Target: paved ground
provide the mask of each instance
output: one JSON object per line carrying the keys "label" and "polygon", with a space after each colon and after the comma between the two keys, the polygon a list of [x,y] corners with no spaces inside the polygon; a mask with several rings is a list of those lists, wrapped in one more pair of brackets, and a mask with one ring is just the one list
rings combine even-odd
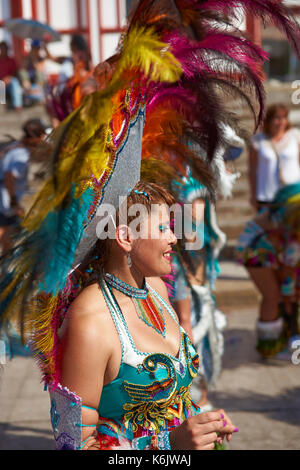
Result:
{"label": "paved ground", "polygon": [[40,377],[38,369],[32,358],[15,357],[12,361],[2,366],[0,388],[0,450],[38,450],[53,449],[53,441],[49,416],[49,411],[50,407],[48,393],[43,391],[43,386],[40,382]]}
{"label": "paved ground", "polygon": [[233,437],[231,448],[235,450],[249,449],[253,450],[300,449],[300,365],[296,366],[289,362],[284,362],[276,360],[262,360],[255,350],[255,332],[256,310],[246,310],[232,311],[228,316],[228,327],[225,333],[225,347],[224,368],[216,390],[209,396],[215,406],[225,408],[241,431]]}
{"label": "paved ground", "polygon": [[[216,407],[222,407],[228,411],[234,422],[241,430],[235,435],[230,448],[234,450],[249,449],[253,450],[262,449],[272,450],[279,449],[300,449],[300,365],[296,366],[289,362],[271,361],[263,362],[255,352],[255,336],[254,331],[256,314],[254,309],[234,311],[228,314],[228,325],[225,335],[226,350],[224,360],[224,368],[216,390],[210,394],[210,398]],[[37,367],[31,358],[16,357],[13,361],[2,367],[0,390],[0,450],[32,450],[53,449],[53,444],[49,416],[49,402],[48,393],[43,391]]]}

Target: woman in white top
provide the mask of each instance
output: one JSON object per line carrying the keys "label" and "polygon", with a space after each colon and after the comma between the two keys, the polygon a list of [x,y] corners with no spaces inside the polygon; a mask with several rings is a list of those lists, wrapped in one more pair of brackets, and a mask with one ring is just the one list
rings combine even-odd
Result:
{"label": "woman in white top", "polygon": [[295,183],[300,180],[300,130],[292,127],[288,119],[288,110],[286,106],[282,104],[274,104],[268,108],[265,119],[263,131],[253,137],[249,157],[249,169],[251,196],[251,204],[257,209],[263,205],[272,201],[278,191],[282,186]]}

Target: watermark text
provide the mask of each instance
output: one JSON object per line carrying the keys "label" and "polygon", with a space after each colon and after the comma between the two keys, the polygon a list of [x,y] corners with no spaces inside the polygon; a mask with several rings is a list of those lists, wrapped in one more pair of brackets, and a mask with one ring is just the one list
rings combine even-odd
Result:
{"label": "watermark text", "polygon": [[160,239],[164,237],[172,236],[184,241],[186,250],[198,250],[202,248],[204,244],[204,205],[180,204],[175,204],[169,207],[161,204],[152,204],[150,210],[144,204],[134,204],[127,208],[127,200],[121,197],[119,201],[119,213],[117,219],[117,212],[114,206],[109,204],[103,204],[98,208],[97,215],[99,221],[96,228],[96,232],[98,239],[104,240],[108,239],[112,240],[116,238],[117,221],[118,218],[118,227],[128,227],[133,237],[143,239]]}

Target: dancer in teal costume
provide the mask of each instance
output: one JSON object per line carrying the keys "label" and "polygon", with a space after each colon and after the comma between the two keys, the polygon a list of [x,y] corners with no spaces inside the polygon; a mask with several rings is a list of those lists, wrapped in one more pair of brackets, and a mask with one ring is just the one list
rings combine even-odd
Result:
{"label": "dancer in teal costume", "polygon": [[[196,250],[185,250],[186,243],[181,243],[178,253],[174,255],[175,280],[173,304],[178,307],[180,313],[187,310],[188,306],[185,299],[190,299],[189,320],[191,326],[188,330],[196,345],[200,360],[200,371],[191,389],[192,397],[201,406],[207,407],[206,394],[206,389],[214,387],[221,370],[221,364],[223,352],[223,330],[226,325],[226,318],[217,308],[214,296],[215,281],[220,271],[217,256],[226,239],[225,235],[221,232],[216,223],[211,221],[211,214],[215,215],[215,209],[209,199],[206,188],[190,175],[180,183],[174,183],[178,198],[181,203],[192,203],[196,205],[202,204],[204,212],[203,217],[204,222],[194,221],[194,236],[202,239],[203,248]],[[202,268],[202,279],[197,278],[197,271]],[[180,306],[183,300],[184,304]]]}
{"label": "dancer in teal costume", "polygon": [[[139,183],[129,196],[127,202],[129,209],[133,204],[144,203],[149,208],[155,204],[159,205],[162,215],[154,212],[141,222],[141,238],[135,239],[120,234],[126,227],[116,222],[116,240],[100,241],[88,260],[74,272],[72,281],[75,285],[75,278],[84,279],[85,272],[89,274],[88,286],[81,284],[81,292],[70,306],[60,332],[61,364],[60,385],[55,391],[51,391],[52,421],[57,448],[73,447],[103,449],[211,449],[223,442],[225,435],[230,440],[231,434],[237,430],[223,410],[204,414],[190,398],[190,388],[192,381],[198,374],[199,359],[198,354],[187,335],[179,325],[176,315],[169,302],[165,284],[154,276],[170,274],[171,268],[170,250],[176,242],[167,214],[166,205],[171,198],[166,191],[154,184]],[[197,443],[193,443],[189,429],[193,422],[197,427]],[[83,422],[76,418],[76,408],[83,402]],[[160,233],[160,237],[151,239],[142,237],[152,229],[151,236]],[[79,431],[82,427],[82,440],[79,445]],[[146,317],[136,316],[142,310]],[[133,306],[139,301],[140,310]],[[86,341],[89,346],[88,350],[83,347]],[[156,348],[161,352],[147,352]],[[75,396],[67,390],[77,391]],[[68,412],[71,419],[65,419]],[[90,378],[87,385],[85,378]],[[104,358],[100,363],[98,357]],[[91,335],[89,324],[93,330]]]}
{"label": "dancer in teal costume", "polygon": [[282,359],[290,360],[293,342],[299,339],[300,327],[299,321],[300,277],[300,229],[299,225],[300,203],[300,182],[283,187],[279,190],[272,203],[267,207],[262,208],[254,219],[248,222],[238,241],[237,248],[237,256],[239,261],[248,269],[251,275],[252,270],[259,271],[267,267],[272,272],[276,281],[276,288],[272,293],[276,306],[271,319],[265,320],[262,302],[260,314],[257,324],[257,350],[264,357],[275,357]]}
{"label": "dancer in teal costume", "polygon": [[[251,106],[257,128],[263,115],[263,89],[260,68],[266,57],[264,52],[245,38],[241,31],[224,27],[235,20],[238,12],[255,14],[271,20],[285,31],[298,53],[299,28],[281,3],[268,0],[262,2],[254,0],[139,0],[117,53],[108,64],[108,82],[104,88],[86,97],[81,106],[58,127],[50,140],[52,170],[32,209],[23,222],[23,229],[10,256],[2,263],[8,274],[1,282],[0,310],[3,321],[18,313],[22,330],[29,322],[33,335],[33,342],[45,381],[51,393],[51,418],[57,449],[199,449],[211,449],[237,431],[224,411],[202,413],[192,404],[189,393],[190,380],[196,372],[198,355],[180,329],[169,303],[165,285],[157,277],[170,273],[170,252],[176,241],[166,214],[169,198],[159,187],[139,184],[141,159],[151,156],[169,162],[182,176],[189,163],[202,181],[208,174],[198,157],[182,143],[192,138],[202,150],[208,167],[220,143],[227,143],[221,123],[226,122],[238,127],[238,120],[226,108],[219,91],[230,91]],[[120,196],[132,203],[157,204],[165,210],[162,221],[158,217],[150,223],[159,238],[134,239],[127,224],[116,223],[113,243],[99,248],[97,240],[103,231],[98,231],[97,210],[107,203],[118,209]],[[101,402],[102,390],[117,383],[122,381],[123,415],[119,413],[116,421],[106,413],[107,401]],[[146,110],[148,123],[157,124],[148,151],[143,138]],[[251,102],[251,91],[257,98],[261,109],[257,117]],[[149,217],[149,211],[140,224],[143,230]],[[132,383],[127,370],[133,373]],[[121,324],[125,330],[121,338]],[[28,300],[33,310],[28,311]]]}

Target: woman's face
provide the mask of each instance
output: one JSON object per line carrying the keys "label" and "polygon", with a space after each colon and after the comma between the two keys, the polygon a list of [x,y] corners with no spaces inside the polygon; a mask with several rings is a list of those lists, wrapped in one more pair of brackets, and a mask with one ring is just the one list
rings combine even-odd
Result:
{"label": "woman's face", "polygon": [[285,111],[281,110],[276,112],[276,113],[270,122],[270,134],[273,136],[284,133],[286,131],[288,123],[288,117]]}
{"label": "woman's face", "polygon": [[170,227],[170,217],[167,204],[157,205],[148,217],[142,220],[138,237],[134,240],[131,253],[130,253],[133,265],[146,277],[160,277],[171,273],[171,254],[173,247],[178,241]]}

